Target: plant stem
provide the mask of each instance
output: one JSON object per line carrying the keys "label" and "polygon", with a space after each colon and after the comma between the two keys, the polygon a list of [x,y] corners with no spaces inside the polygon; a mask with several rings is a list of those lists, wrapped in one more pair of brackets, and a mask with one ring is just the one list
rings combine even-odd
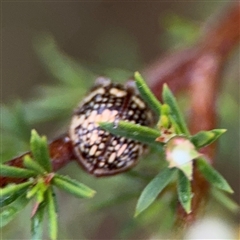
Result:
{"label": "plant stem", "polygon": [[[223,67],[226,62],[228,56],[239,43],[240,37],[240,3],[232,3],[226,11],[226,12],[215,17],[214,21],[206,22],[203,29],[202,36],[198,43],[191,48],[174,53],[158,60],[145,69],[144,75],[148,82],[151,89],[158,98],[162,91],[163,84],[167,83],[170,88],[173,92],[178,92],[182,90],[188,90],[190,97],[190,107],[189,127],[192,134],[196,133],[202,130],[208,130],[216,128],[216,101],[221,81],[221,75]],[[192,223],[196,217],[197,213],[208,195],[209,189],[209,185],[195,167],[194,170],[194,175],[192,183],[192,189],[194,196],[192,200],[192,214],[187,214],[179,203],[178,208],[178,219],[182,223],[187,225]],[[203,152],[212,165],[215,152],[215,146],[214,144],[203,149]]]}
{"label": "plant stem", "polygon": [[[49,152],[52,163],[53,169],[53,171],[56,171],[61,168],[68,164],[70,161],[75,159],[74,155],[73,154],[72,145],[70,140],[68,136],[65,134],[56,139],[49,144]],[[6,163],[10,166],[13,166],[23,168],[23,157],[27,155],[32,153],[28,152],[27,152],[22,155],[11,160]],[[22,178],[18,178],[0,177],[0,187],[3,187],[9,183],[19,183],[24,181],[26,179]]]}

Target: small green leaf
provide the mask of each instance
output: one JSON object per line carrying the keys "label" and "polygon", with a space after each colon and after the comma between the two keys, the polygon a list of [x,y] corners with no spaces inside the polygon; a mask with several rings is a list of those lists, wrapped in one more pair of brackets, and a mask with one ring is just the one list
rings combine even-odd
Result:
{"label": "small green leaf", "polygon": [[83,184],[66,176],[63,176],[56,174],[53,179],[53,184],[58,187],[76,196],[76,197],[85,198],[90,198],[94,196],[95,192],[95,191]]}
{"label": "small green leaf", "polygon": [[25,140],[25,141],[29,141],[29,134],[30,130],[29,125],[26,118],[26,110],[24,107],[24,103],[18,100],[14,105],[14,107],[13,111],[15,116],[14,118],[15,124],[14,123],[15,129],[16,133],[17,131],[18,136]]}
{"label": "small green leaf", "polygon": [[132,123],[124,121],[119,121],[116,127],[114,123],[110,123],[104,122],[99,123],[100,127],[107,131],[108,131],[113,134],[116,135],[132,139],[140,142],[154,147],[162,151],[162,144],[158,142],[155,141],[158,136],[159,138],[160,133],[156,130],[148,127],[139,125]]}
{"label": "small green leaf", "polygon": [[[26,104],[26,108],[30,108],[31,111],[37,115],[42,119],[44,116],[43,117],[40,115],[45,115],[47,112],[49,115],[49,119],[55,118],[57,116],[64,116],[61,114],[65,113],[65,114],[69,112],[69,108],[70,108],[74,107],[79,99],[85,92],[85,89],[80,87],[81,88],[73,87],[66,87],[66,85],[61,85],[57,86],[55,85],[53,86],[43,86],[38,88],[39,92],[43,93],[42,94],[41,97],[34,99]],[[27,113],[28,119],[32,121],[34,117],[35,116],[31,116],[31,113]],[[71,94],[68,93],[71,92]]]}
{"label": "small green leaf", "polygon": [[13,220],[20,211],[28,204],[30,200],[26,198],[26,196],[27,195],[23,194],[19,197],[13,202],[9,205],[3,208],[3,209],[0,214],[0,219],[1,219],[0,223],[0,227],[4,227],[6,225],[12,220]]}
{"label": "small green leaf", "polygon": [[[24,109],[24,105],[21,101],[17,100],[12,105],[7,107],[8,106],[1,105],[0,109],[1,115],[1,129],[9,133],[15,137],[28,142],[29,140],[29,134],[30,128],[29,130],[29,125],[26,118],[26,110]],[[9,146],[4,146],[4,148],[8,147]]]}
{"label": "small green leaf", "polygon": [[48,149],[47,140],[45,136],[41,137],[40,137],[36,131],[36,130],[33,129],[31,133],[31,139],[30,141],[31,149],[33,156],[34,160],[38,162],[47,172],[51,172],[52,170],[52,166],[50,160]]}
{"label": "small green leaf", "polygon": [[52,189],[50,188],[49,187],[46,193],[47,193],[47,208],[48,212],[49,230],[49,237],[53,240],[57,239],[58,224],[57,209],[55,197],[55,195]]}
{"label": "small green leaf", "polygon": [[44,212],[46,205],[45,201],[44,203],[43,201],[38,207],[37,211],[31,219],[31,228],[32,240],[37,240],[42,239],[43,227],[43,220]]}
{"label": "small green leaf", "polygon": [[40,203],[44,201],[44,197],[45,193],[48,188],[49,185],[46,184],[43,178],[38,178],[37,181],[37,183],[29,190],[27,194],[27,198],[32,198],[35,194],[37,201],[37,203]]}
{"label": "small green leaf", "polygon": [[171,110],[170,114],[174,119],[176,123],[181,131],[181,133],[185,134],[188,136],[189,136],[189,132],[183,116],[180,110],[176,100],[174,96],[166,84],[164,84],[163,89],[163,97],[164,103],[168,104]]}
{"label": "small green leaf", "polygon": [[45,174],[46,172],[46,171],[39,163],[35,161],[28,155],[26,155],[25,157],[24,155],[24,159],[23,163],[24,167],[28,168],[29,169],[34,171],[39,174]]}
{"label": "small green leaf", "polygon": [[226,129],[212,129],[214,130],[206,131],[202,131],[198,133],[191,137],[191,140],[194,145],[198,148],[204,147],[212,143],[218,139],[222,134],[226,132]]}
{"label": "small green leaf", "polygon": [[194,22],[179,16],[175,14],[168,13],[161,23],[162,24],[163,22],[163,26],[167,33],[167,38],[162,39],[166,45],[172,49],[176,50],[179,49],[187,48],[195,43],[200,36],[200,33],[198,24]]}
{"label": "small green leaf", "polygon": [[28,187],[33,183],[30,181],[19,184],[12,184],[0,189],[0,207],[3,207],[11,203],[16,200],[19,196],[20,195],[27,191]]}
{"label": "small green leaf", "polygon": [[232,189],[222,175],[215,170],[210,164],[208,164],[206,160],[202,158],[198,158],[197,161],[197,166],[198,168],[206,179],[214,186],[229,193],[233,193],[233,191]]}
{"label": "small green leaf", "polygon": [[184,173],[185,177],[188,177],[186,178],[190,181],[192,180],[193,170],[193,161],[186,163],[179,166],[177,167],[182,171],[180,172]]}
{"label": "small green leaf", "polygon": [[36,195],[39,190],[39,188],[38,184],[37,184],[33,186],[27,193],[26,197],[30,199],[31,198],[35,195]]}
{"label": "small green leaf", "polygon": [[138,215],[148,207],[150,206],[160,193],[168,184],[173,178],[174,174],[176,171],[176,169],[175,168],[169,169],[170,168],[166,168],[160,172],[145,188],[142,192],[140,198],[139,196],[138,202],[136,207],[135,216],[137,216]]}
{"label": "small green leaf", "polygon": [[186,212],[187,213],[189,214],[191,211],[191,201],[192,197],[191,188],[191,184],[189,180],[182,171],[178,171],[178,177],[177,186],[178,194],[178,198],[182,206]]}
{"label": "small green leaf", "polygon": [[34,171],[22,168],[9,166],[7,165],[0,164],[0,170],[1,176],[9,177],[20,178],[27,178],[31,177],[36,176],[36,172],[34,172]]}
{"label": "small green leaf", "polygon": [[46,34],[39,37],[35,43],[35,49],[40,58],[44,63],[53,76],[55,77],[63,83],[68,86],[78,87],[80,82],[89,82],[85,79],[91,79],[94,77],[92,73],[75,61],[62,52],[58,47],[52,36]]}
{"label": "small green leaf", "polygon": [[170,115],[168,116],[169,118],[171,123],[176,134],[181,134],[182,132],[179,126],[176,122],[174,117]]}
{"label": "small green leaf", "polygon": [[39,203],[43,202],[44,201],[45,193],[49,186],[49,185],[46,184],[43,178],[41,182],[40,180],[38,183],[37,182],[39,190],[36,195],[37,201]]}
{"label": "small green leaf", "polygon": [[159,100],[157,99],[149,88],[146,83],[142,77],[139,72],[135,72],[134,76],[135,78],[136,84],[141,95],[141,96],[144,100],[149,106],[157,115],[159,117],[161,113],[161,104]]}
{"label": "small green leaf", "polygon": [[221,204],[233,213],[236,213],[240,211],[240,206],[233,200],[228,196],[227,197],[226,193],[219,190],[215,188],[212,188],[211,191],[212,196]]}

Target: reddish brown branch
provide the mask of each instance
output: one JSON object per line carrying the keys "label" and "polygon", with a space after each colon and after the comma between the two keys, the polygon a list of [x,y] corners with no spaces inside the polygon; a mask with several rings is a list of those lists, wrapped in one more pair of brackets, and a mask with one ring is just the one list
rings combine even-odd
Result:
{"label": "reddish brown branch", "polygon": [[204,25],[204,30],[202,36],[201,44],[205,47],[206,51],[212,51],[218,53],[224,59],[239,42],[240,34],[240,2],[233,4],[227,9],[225,13],[220,15],[211,22]]}
{"label": "reddish brown branch", "polygon": [[[74,159],[71,141],[67,135],[62,135],[57,139],[53,141],[49,144],[49,152],[53,167],[53,171],[56,171],[61,168],[68,164],[70,161]],[[25,156],[32,153],[28,152],[16,158],[15,158],[8,162],[8,165],[11,166],[23,168],[23,162],[24,156]],[[3,187],[9,183],[19,183],[25,180],[21,178],[19,178],[0,177],[0,187]]]}

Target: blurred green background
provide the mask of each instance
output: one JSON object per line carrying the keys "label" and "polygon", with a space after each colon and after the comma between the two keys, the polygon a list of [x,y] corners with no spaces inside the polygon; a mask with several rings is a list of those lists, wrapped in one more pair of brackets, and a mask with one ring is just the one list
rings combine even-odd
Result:
{"label": "blurred green background", "polygon": [[[202,24],[214,13],[224,12],[230,2],[196,1],[174,2],[82,2],[6,2],[2,2],[2,37],[1,146],[1,160],[4,161],[28,149],[28,142],[31,128],[36,128],[40,134],[46,134],[50,140],[66,130],[71,117],[72,110],[82,98],[94,81],[95,76],[105,75],[119,82],[131,76],[135,70],[140,71],[162,54],[174,49],[190,46],[197,38]],[[136,220],[132,218],[138,196],[148,181],[139,178],[132,173],[103,179],[97,179],[78,169],[74,163],[60,171],[80,180],[97,191],[97,196],[91,200],[79,200],[58,191],[60,224],[59,239],[165,239],[174,215],[172,197],[167,195]],[[216,167],[226,178],[235,191],[233,199],[239,203],[239,184],[240,180],[239,151],[239,48],[229,58],[223,73],[223,82],[217,106],[219,115],[219,128],[227,128],[228,132],[221,138],[216,159]],[[212,200],[208,206],[208,214],[186,234],[185,239],[200,238],[220,238],[211,234],[215,233],[223,239],[235,239],[239,217]],[[3,229],[2,239],[30,239],[30,208],[28,208],[11,223]],[[154,176],[159,165],[153,155],[144,158],[136,168],[139,173],[148,172],[148,176]],[[182,95],[180,101],[185,102]]]}

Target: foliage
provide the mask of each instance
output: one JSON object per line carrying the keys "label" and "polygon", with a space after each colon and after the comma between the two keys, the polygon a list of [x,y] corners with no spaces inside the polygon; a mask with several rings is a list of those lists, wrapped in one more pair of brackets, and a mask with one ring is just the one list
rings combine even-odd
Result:
{"label": "foliage", "polygon": [[33,158],[28,155],[24,157],[24,167],[27,169],[18,169],[15,167],[1,165],[1,176],[20,178],[24,177],[29,178],[24,183],[16,184],[11,184],[2,189],[0,193],[1,210],[0,217],[4,220],[0,222],[2,227],[9,223],[16,215],[22,209],[32,200],[36,203],[32,211],[32,239],[41,239],[43,228],[42,226],[43,222],[43,215],[46,210],[48,214],[49,224],[49,235],[51,239],[57,239],[57,202],[55,198],[55,194],[54,187],[57,187],[66,191],[79,198],[91,198],[95,193],[95,191],[81,183],[66,176],[63,176],[52,172],[51,161],[48,152],[48,146],[46,141],[46,137],[40,137],[34,129],[31,135],[30,147],[31,145],[31,151]]}
{"label": "foliage", "polygon": [[[142,96],[159,118],[156,127],[152,128],[137,125],[127,122],[120,121],[116,127],[111,123],[99,123],[102,128],[114,134],[137,140],[149,145],[152,150],[150,155],[144,158],[150,161],[141,162],[144,171],[131,171],[123,175],[130,186],[129,181],[134,181],[134,188],[128,187],[127,192],[124,187],[124,192],[105,202],[95,203],[95,209],[104,209],[128,201],[136,199],[142,189],[143,189],[138,200],[135,215],[137,216],[121,234],[125,236],[139,225],[148,224],[158,218],[159,211],[170,217],[166,224],[174,220],[174,211],[177,200],[175,191],[177,186],[177,198],[187,213],[191,213],[191,201],[192,197],[190,177],[182,169],[180,165],[172,168],[168,168],[165,154],[168,150],[172,153],[176,150],[176,146],[169,147],[168,143],[173,139],[179,138],[186,140],[193,145],[196,152],[201,148],[215,141],[226,130],[218,129],[201,132],[193,136],[190,135],[182,114],[174,97],[169,88],[165,85],[163,91],[163,103],[159,102],[154,96],[139,73],[135,73],[135,77],[138,88]],[[59,80],[55,86],[45,86],[40,89],[40,95],[33,100],[26,103],[17,102],[10,107],[2,105],[1,109],[4,117],[2,123],[3,136],[2,140],[4,147],[1,161],[4,162],[17,152],[27,149],[30,129],[33,125],[55,119],[64,120],[74,106],[84,93],[89,83],[88,79],[93,79],[95,75],[62,53],[51,38],[47,37],[37,44],[37,51],[41,59],[55,78]],[[62,189],[78,197],[90,198],[95,192],[83,184],[66,176],[52,172],[46,145],[48,139],[39,137],[36,132],[32,130],[31,143],[31,149],[33,157],[27,156],[24,160],[25,169],[18,168],[1,165],[1,176],[28,178],[27,182],[8,186],[1,190],[1,217],[5,220],[1,223],[5,225],[10,221],[33,199],[35,203],[31,218],[32,240],[41,238],[43,230],[42,226],[44,213],[48,213],[49,225],[49,235],[51,239],[57,239],[57,207],[54,187]],[[208,164],[203,155],[196,159],[199,170],[212,185],[227,192],[233,191],[221,175]],[[191,159],[187,172],[191,171],[193,153],[189,151],[188,155]],[[227,205],[230,199],[220,191],[225,198],[222,204]],[[115,70],[114,76],[120,74],[121,70]],[[163,134],[166,128],[171,134]],[[149,169],[151,174],[147,175],[145,169]],[[8,143],[17,142],[16,147]],[[45,182],[46,178],[49,182],[46,186]],[[237,210],[233,203],[232,209]],[[144,210],[144,214],[139,215]],[[219,193],[214,192],[215,196]],[[9,119],[13,119],[12,123]]]}
{"label": "foliage", "polygon": [[168,40],[163,43],[168,47],[175,47],[175,49],[180,49],[184,47],[188,47],[196,42],[196,40],[200,37],[199,24],[190,20],[186,18],[184,18],[172,13],[168,13],[160,24],[165,26],[164,27],[168,30],[166,36],[165,36]]}
{"label": "foliage", "polygon": [[[100,124],[102,128],[109,131],[113,134],[133,139],[146,144],[153,145],[158,141],[160,146],[165,146],[166,159],[168,160],[168,155],[170,154],[174,155],[174,151],[178,151],[175,155],[175,159],[169,159],[169,161],[178,160],[178,165],[173,165],[170,161],[169,168],[173,167],[178,172],[179,176],[177,180],[178,186],[178,197],[180,202],[187,213],[191,213],[191,202],[192,196],[191,187],[193,159],[197,159],[197,166],[207,180],[214,186],[227,192],[232,193],[233,191],[226,181],[217,171],[213,169],[201,155],[196,153],[198,148],[206,146],[215,141],[226,130],[218,129],[206,132],[202,132],[191,137],[188,130],[182,114],[179,109],[177,102],[167,85],[164,86],[163,91],[163,96],[164,104],[157,104],[157,100],[151,92],[147,85],[143,81],[142,77],[137,73],[135,73],[135,78],[138,88],[153,111],[162,112],[157,125],[159,134],[159,136],[154,139],[154,137],[150,138],[146,141],[143,136],[157,136],[156,130],[133,124],[120,121],[117,127],[113,124],[108,123]],[[165,168],[148,184],[141,194],[137,204],[135,216],[139,214],[149,206],[169,183],[174,172]],[[176,141],[175,145],[169,145],[172,141]]]}

